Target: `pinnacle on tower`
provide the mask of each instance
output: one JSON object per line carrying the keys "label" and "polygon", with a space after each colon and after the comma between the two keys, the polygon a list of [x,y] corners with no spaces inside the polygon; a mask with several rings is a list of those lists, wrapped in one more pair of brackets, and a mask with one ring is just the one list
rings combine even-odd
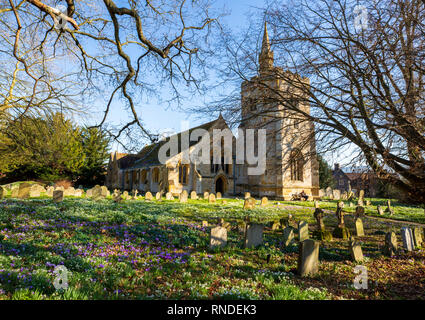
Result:
{"label": "pinnacle on tower", "polygon": [[265,21],[264,28],[264,32],[262,42],[262,46],[259,58],[260,73],[269,70],[274,67],[273,66],[273,52],[271,51],[268,32],[267,28],[267,24]]}

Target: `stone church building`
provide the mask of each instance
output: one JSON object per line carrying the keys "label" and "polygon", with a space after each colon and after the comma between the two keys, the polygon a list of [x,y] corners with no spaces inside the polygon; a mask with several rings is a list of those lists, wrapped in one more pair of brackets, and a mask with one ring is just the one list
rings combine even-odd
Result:
{"label": "stone church building", "polygon": [[[243,133],[248,129],[266,129],[266,162],[265,171],[258,175],[248,175],[249,164],[235,164],[236,151],[235,144],[236,139],[232,134],[232,159],[229,164],[222,159],[221,164],[206,164],[182,163],[182,151],[179,144],[179,153],[171,158],[164,164],[159,161],[158,156],[159,148],[174,137],[146,146],[138,154],[111,153],[107,169],[106,184],[107,188],[157,192],[161,191],[174,193],[175,197],[184,190],[195,191],[199,194],[205,191],[233,195],[249,192],[254,196],[266,196],[279,199],[290,199],[293,194],[303,191],[313,197],[318,197],[319,185],[318,163],[315,156],[316,149],[313,123],[306,121],[295,122],[282,105],[277,104],[270,96],[280,89],[287,95],[291,84],[273,75],[283,71],[280,67],[275,67],[266,25],[259,57],[259,74],[248,81],[243,81],[241,88],[241,123],[239,128]],[[217,119],[176,135],[178,139],[184,134],[190,134],[197,129],[205,129],[212,138],[214,129],[230,129],[221,115]],[[309,114],[310,110],[309,105],[300,103],[299,107]],[[193,151],[198,141],[189,143],[189,154]],[[303,77],[302,81],[309,86],[309,79]],[[271,92],[264,87],[275,89]],[[298,75],[290,74],[294,77],[300,79]],[[254,145],[256,153],[259,146]],[[287,99],[294,99],[289,95]]]}

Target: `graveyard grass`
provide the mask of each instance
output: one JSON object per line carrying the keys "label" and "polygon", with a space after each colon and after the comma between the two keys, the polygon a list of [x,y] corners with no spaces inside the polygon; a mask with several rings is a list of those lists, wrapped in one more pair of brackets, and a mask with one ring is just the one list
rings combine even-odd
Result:
{"label": "graveyard grass", "polygon": [[[296,275],[298,244],[282,250],[282,229],[272,231],[271,223],[292,214],[297,221],[304,220],[310,224],[310,236],[315,228],[312,202],[283,202],[278,208],[273,200],[267,206],[243,211],[243,201],[234,199],[217,200],[216,204],[209,204],[207,200],[190,200],[186,203],[164,200],[160,201],[128,200],[117,204],[110,198],[98,201],[67,196],[63,202],[55,204],[47,197],[25,200],[11,199],[8,195],[0,204],[0,299],[387,299],[424,298],[425,258],[424,250],[399,255],[392,259],[382,256],[379,249],[384,243],[383,232],[392,227],[379,220],[364,221],[366,236],[361,238],[365,261],[371,281],[367,290],[356,290],[353,286],[354,268],[358,263],[351,262],[346,241],[320,242],[320,273],[312,278],[300,278]],[[256,249],[242,249],[243,236],[237,227],[247,215],[254,221],[265,223],[264,245]],[[219,216],[231,224],[226,248],[209,250],[209,233]],[[424,223],[423,209],[406,207],[394,203],[395,213],[391,218]],[[53,271],[57,265],[64,265],[68,270],[68,290],[56,290],[53,284],[56,276]],[[324,220],[329,230],[337,224],[333,214],[327,213]],[[334,211],[335,201],[321,202],[321,207]],[[347,215],[346,224],[353,230],[351,217]],[[385,200],[373,199],[374,209],[380,200],[384,206]],[[209,227],[202,227],[202,220],[209,221]]]}

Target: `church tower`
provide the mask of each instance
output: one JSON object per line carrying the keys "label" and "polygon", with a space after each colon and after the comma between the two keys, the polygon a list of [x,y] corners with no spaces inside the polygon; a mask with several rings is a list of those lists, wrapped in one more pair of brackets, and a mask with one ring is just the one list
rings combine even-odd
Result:
{"label": "church tower", "polygon": [[[295,104],[297,108],[301,108],[306,113],[310,113],[310,106],[303,97],[302,90],[297,89],[300,85],[309,87],[309,79],[301,77],[274,65],[274,55],[271,47],[266,23],[265,22],[261,50],[259,56],[258,75],[241,84],[241,123],[239,127],[245,133],[247,129],[266,129],[266,171],[260,175],[248,175],[249,164],[237,165],[237,176],[236,187],[238,194],[247,191],[254,195],[275,197],[279,199],[290,199],[293,194],[303,191],[312,197],[318,197],[319,184],[318,165],[316,157],[316,148],[313,123],[294,114],[284,106],[286,103]],[[256,155],[258,146],[254,147]]]}

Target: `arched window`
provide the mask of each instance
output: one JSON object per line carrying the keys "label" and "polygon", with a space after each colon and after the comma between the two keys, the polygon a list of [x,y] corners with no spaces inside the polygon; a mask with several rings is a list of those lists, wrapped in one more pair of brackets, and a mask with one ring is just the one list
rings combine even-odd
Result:
{"label": "arched window", "polygon": [[141,182],[142,184],[146,184],[147,183],[146,179],[147,181],[147,172],[145,169],[141,171]]}
{"label": "arched window", "polygon": [[291,151],[289,163],[290,163],[291,176],[291,180],[294,181],[303,181],[303,173],[304,159],[302,154],[299,149],[295,149]]}
{"label": "arched window", "polygon": [[152,172],[152,180],[154,183],[158,183],[159,181],[159,168],[154,168]]}
{"label": "arched window", "polygon": [[182,184],[187,184],[188,180],[189,171],[189,167],[186,163],[185,165],[180,164],[179,167],[179,183]]}

